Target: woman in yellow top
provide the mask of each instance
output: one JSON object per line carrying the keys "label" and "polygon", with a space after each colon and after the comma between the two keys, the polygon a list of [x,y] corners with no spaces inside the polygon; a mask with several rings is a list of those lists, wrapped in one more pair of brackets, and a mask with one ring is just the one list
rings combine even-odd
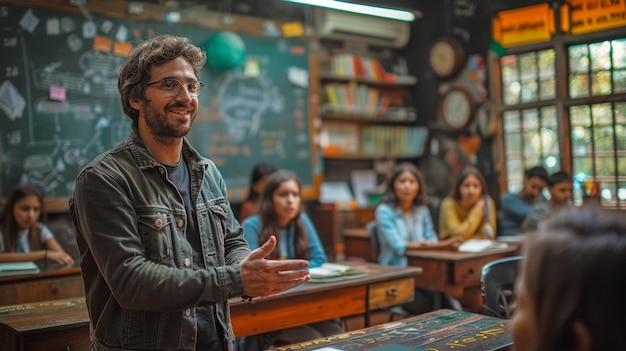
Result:
{"label": "woman in yellow top", "polygon": [[440,208],[439,223],[439,234],[441,239],[459,236],[465,240],[475,238],[476,239],[484,238],[491,239],[495,238],[496,219],[495,204],[486,191],[486,184],[483,176],[475,167],[466,167],[460,174],[451,195],[445,198],[442,203]]}

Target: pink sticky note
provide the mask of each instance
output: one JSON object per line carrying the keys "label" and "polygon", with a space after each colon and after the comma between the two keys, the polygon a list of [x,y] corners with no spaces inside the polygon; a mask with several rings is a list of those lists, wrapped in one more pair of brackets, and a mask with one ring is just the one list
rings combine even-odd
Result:
{"label": "pink sticky note", "polygon": [[66,88],[52,85],[49,88],[49,96],[50,100],[61,101],[65,101],[66,99]]}

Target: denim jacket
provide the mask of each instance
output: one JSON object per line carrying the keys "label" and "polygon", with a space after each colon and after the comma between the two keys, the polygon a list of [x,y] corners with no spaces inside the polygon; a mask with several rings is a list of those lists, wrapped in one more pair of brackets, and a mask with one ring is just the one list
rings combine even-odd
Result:
{"label": "denim jacket", "polygon": [[157,162],[134,129],[126,141],[94,159],[79,174],[73,195],[70,200],[70,212],[81,257],[81,267],[90,319],[92,349],[101,350],[143,349],[150,350],[195,350],[197,328],[194,307],[215,304],[216,322],[224,332],[225,350],[234,350],[234,336],[230,320],[228,298],[243,295],[243,282],[239,264],[250,251],[243,237],[243,231],[232,213],[227,197],[225,182],[214,163],[200,156],[185,138],[182,152],[190,168],[192,202],[195,206],[206,270],[192,270],[192,248],[186,237],[186,214],[181,196],[174,184],[167,180],[167,169]]}

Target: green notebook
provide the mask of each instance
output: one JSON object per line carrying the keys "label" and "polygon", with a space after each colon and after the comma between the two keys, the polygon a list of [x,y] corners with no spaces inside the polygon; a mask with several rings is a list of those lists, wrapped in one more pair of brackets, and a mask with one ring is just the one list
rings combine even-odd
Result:
{"label": "green notebook", "polygon": [[33,274],[41,272],[39,268],[34,262],[8,262],[6,263],[0,263],[0,276],[6,276],[26,274]]}

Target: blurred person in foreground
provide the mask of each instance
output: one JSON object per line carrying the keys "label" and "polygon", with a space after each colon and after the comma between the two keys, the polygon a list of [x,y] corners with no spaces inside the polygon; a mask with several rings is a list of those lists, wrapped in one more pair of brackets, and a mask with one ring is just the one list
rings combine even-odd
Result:
{"label": "blurred person in foreground", "polygon": [[516,351],[597,351],[622,349],[624,330],[626,323],[626,235],[626,223],[621,210],[607,210],[597,206],[572,207],[560,210],[547,220],[539,231],[526,236],[523,251],[524,255],[517,281],[517,297],[518,307],[512,318],[510,326]]}

